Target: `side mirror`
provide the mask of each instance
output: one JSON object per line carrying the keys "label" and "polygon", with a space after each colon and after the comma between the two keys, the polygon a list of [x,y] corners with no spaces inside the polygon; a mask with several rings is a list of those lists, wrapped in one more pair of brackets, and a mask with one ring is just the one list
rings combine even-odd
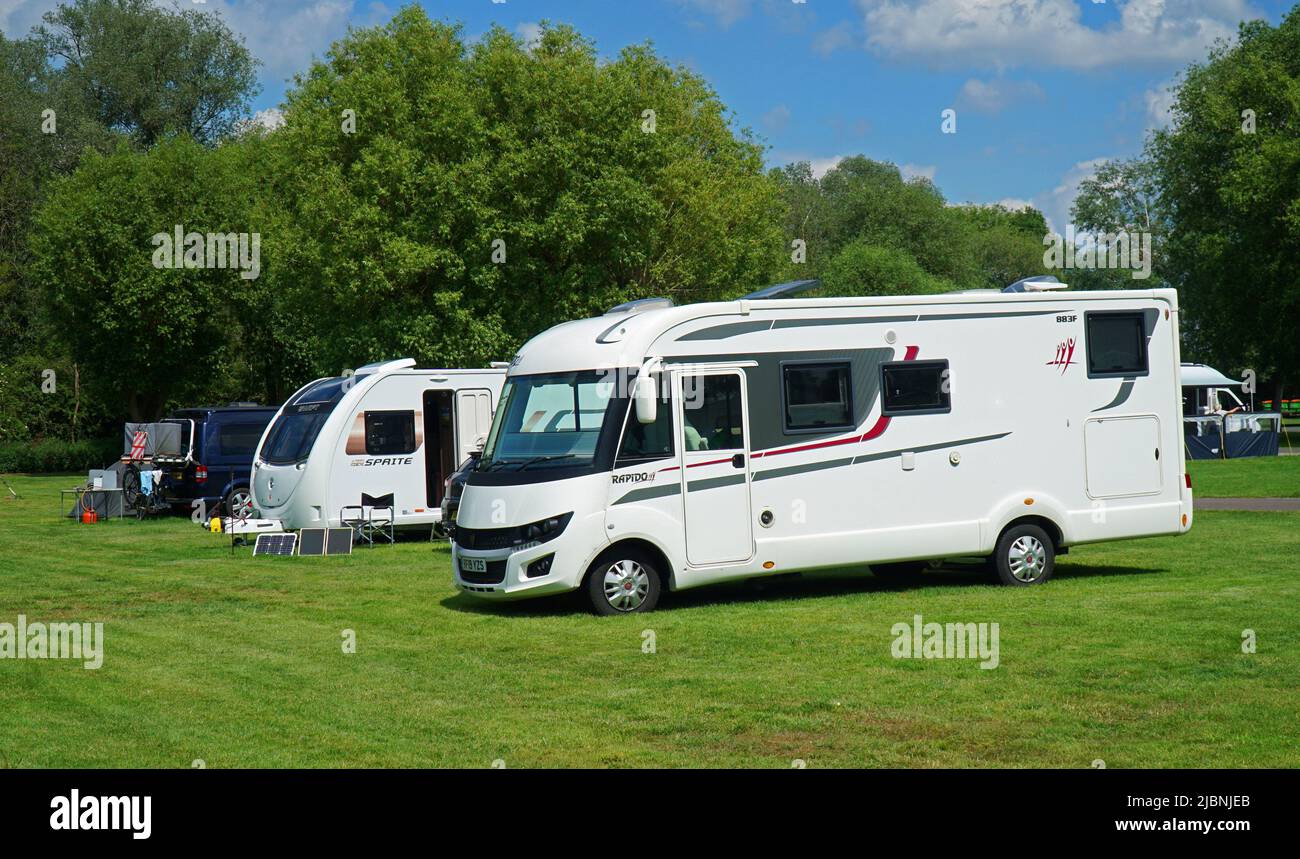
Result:
{"label": "side mirror", "polygon": [[647,374],[637,378],[633,394],[634,403],[638,422],[644,425],[654,423],[657,418],[657,407],[658,399],[655,381],[651,375]]}

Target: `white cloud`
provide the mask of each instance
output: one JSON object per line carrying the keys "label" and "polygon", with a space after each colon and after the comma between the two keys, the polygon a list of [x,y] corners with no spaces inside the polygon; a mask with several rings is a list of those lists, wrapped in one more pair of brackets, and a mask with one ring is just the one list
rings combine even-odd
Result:
{"label": "white cloud", "polygon": [[726,29],[749,14],[751,7],[751,0],[677,0],[678,4],[690,10],[712,16],[721,28]]}
{"label": "white cloud", "polygon": [[535,22],[522,22],[516,25],[515,30],[516,34],[523,38],[525,49],[530,52],[534,50],[540,45],[543,32],[539,23]]}
{"label": "white cloud", "polygon": [[815,52],[823,56],[828,56],[840,49],[851,47],[855,42],[851,22],[843,21],[817,34],[812,41],[812,47]]}
{"label": "white cloud", "polygon": [[205,4],[192,6],[198,11],[216,11],[231,29],[243,36],[249,51],[263,63],[262,72],[264,78],[284,80],[299,72],[306,72],[312,57],[322,58],[333,41],[345,35],[353,10],[353,0],[229,0],[210,0]]}
{"label": "white cloud", "polygon": [[923,178],[933,182],[938,168],[934,165],[916,165],[908,163],[899,165],[899,169],[904,179]]}
{"label": "white cloud", "polygon": [[273,131],[284,126],[285,120],[283,113],[277,108],[269,108],[256,112],[250,121],[256,126],[269,131]]}
{"label": "white cloud", "polygon": [[1215,39],[1233,37],[1238,21],[1260,17],[1248,0],[1129,0],[1117,3],[1120,21],[1099,28],[1083,24],[1077,0],[857,0],[863,13],[869,48],[883,55],[947,67],[970,64],[999,69],[1031,64],[1088,69],[1127,63],[1169,64],[1201,59]]}
{"label": "white cloud", "polygon": [[1068,170],[1055,187],[1034,197],[1032,202],[1034,206],[1044,213],[1050,230],[1054,232],[1063,233],[1067,224],[1071,222],[1071,209],[1079,191],[1080,183],[1096,174],[1098,168],[1110,158],[1096,158],[1076,163]]}
{"label": "white cloud", "polygon": [[764,127],[771,133],[779,133],[787,127],[791,118],[791,111],[785,104],[780,104],[763,114],[761,121]]}
{"label": "white cloud", "polygon": [[813,177],[820,180],[828,172],[839,164],[847,156],[839,155],[835,155],[830,157],[801,159],[803,158],[790,159],[793,161],[800,160],[805,160],[809,161]]}
{"label": "white cloud", "polygon": [[1150,128],[1157,129],[1168,127],[1172,121],[1172,116],[1170,112],[1174,102],[1174,94],[1173,89],[1178,83],[1179,78],[1175,77],[1145,91],[1144,98]]}
{"label": "white cloud", "polygon": [[40,23],[43,14],[55,8],[61,0],[0,0],[0,30],[8,39],[16,39],[26,36],[32,27]]}
{"label": "white cloud", "polygon": [[[313,56],[322,57],[333,41],[345,35],[349,23],[361,23],[367,18],[372,22],[386,21],[391,15],[384,3],[370,2],[361,21],[353,18],[354,0],[211,0],[199,5],[183,0],[176,8],[215,13],[235,32],[243,37],[250,52],[263,63],[261,71],[264,78],[282,80],[306,69]],[[0,30],[10,39],[26,35],[31,27],[40,23],[41,15],[67,0],[0,0]]]}
{"label": "white cloud", "polygon": [[959,92],[956,102],[957,109],[968,109],[978,113],[995,114],[1000,112],[1016,101],[1041,100],[1044,95],[1042,88],[1032,81],[1018,81],[1002,79],[993,79],[986,81],[973,78],[966,81]]}

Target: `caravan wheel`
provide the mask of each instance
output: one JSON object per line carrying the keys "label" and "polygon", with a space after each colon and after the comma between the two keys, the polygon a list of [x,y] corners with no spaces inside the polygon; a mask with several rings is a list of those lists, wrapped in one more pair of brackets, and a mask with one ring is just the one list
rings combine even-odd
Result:
{"label": "caravan wheel", "polygon": [[1043,583],[1051,578],[1054,570],[1055,546],[1051,537],[1037,525],[1025,523],[1008,528],[999,539],[993,558],[998,580],[1003,584],[1013,586],[1025,586]]}
{"label": "caravan wheel", "polygon": [[593,611],[600,616],[652,611],[657,603],[661,588],[659,571],[647,556],[633,548],[620,549],[616,548],[595,561],[587,574],[586,592]]}

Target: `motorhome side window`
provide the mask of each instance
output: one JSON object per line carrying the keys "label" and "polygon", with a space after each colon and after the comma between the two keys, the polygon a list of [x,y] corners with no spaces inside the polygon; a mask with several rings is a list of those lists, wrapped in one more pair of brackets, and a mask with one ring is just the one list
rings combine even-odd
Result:
{"label": "motorhome side window", "polygon": [[949,387],[948,360],[936,361],[911,361],[884,364],[882,369],[883,416],[942,413],[951,411]]}
{"label": "motorhome side window", "polygon": [[849,362],[832,363],[796,363],[783,365],[784,424],[786,432],[813,431],[853,427],[851,397],[851,373]]}
{"label": "motorhome side window", "polygon": [[1089,312],[1085,314],[1087,342],[1086,346],[1088,373],[1089,378],[1144,375],[1148,374],[1148,361],[1144,317],[1143,312]]}
{"label": "motorhome side window", "polygon": [[671,399],[661,398],[657,402],[656,419],[652,424],[643,424],[637,419],[634,404],[630,404],[615,467],[666,458],[674,455],[672,409]]}
{"label": "motorhome side window", "polygon": [[743,415],[740,375],[734,374],[687,376],[683,378],[683,427],[686,450],[731,450],[744,448]]}
{"label": "motorhome side window", "polygon": [[414,411],[367,411],[365,416],[366,454],[375,456],[408,454],[416,451]]}

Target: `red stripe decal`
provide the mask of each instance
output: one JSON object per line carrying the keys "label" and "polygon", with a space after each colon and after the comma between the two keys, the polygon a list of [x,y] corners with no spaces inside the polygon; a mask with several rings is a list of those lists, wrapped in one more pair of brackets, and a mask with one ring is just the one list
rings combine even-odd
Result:
{"label": "red stripe decal", "polygon": [[[868,431],[860,436],[850,436],[838,439],[786,448],[758,452],[751,454],[751,460],[768,456],[812,450],[873,440],[881,436],[890,425],[890,418],[882,415]],[[919,346],[911,345],[906,348],[904,361],[914,361],[919,353]],[[687,468],[730,462],[730,458],[690,464]],[[675,470],[679,467],[677,465],[660,469],[660,473]]]}
{"label": "red stripe decal", "polygon": [[877,438],[885,432],[889,425],[891,419],[886,416],[880,416],[874,425],[865,433],[860,437],[860,441],[868,441]]}

